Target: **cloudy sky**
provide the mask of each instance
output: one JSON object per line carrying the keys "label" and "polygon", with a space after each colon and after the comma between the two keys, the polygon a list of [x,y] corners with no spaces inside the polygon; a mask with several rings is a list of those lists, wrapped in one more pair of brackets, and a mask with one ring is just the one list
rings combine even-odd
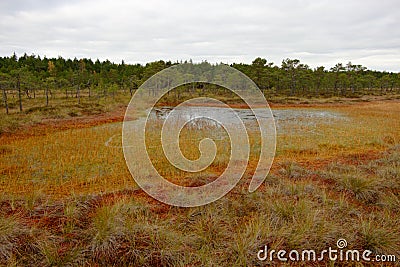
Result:
{"label": "cloudy sky", "polygon": [[201,61],[232,63],[237,62],[251,63],[253,59],[260,56],[277,65],[285,58],[296,58],[313,67],[321,65],[331,67],[337,62],[361,64],[371,69],[400,72],[400,2],[396,0],[334,0],[261,1],[253,0],[137,0],[130,1],[110,0],[78,0],[68,1],[44,0],[0,0],[0,56],[10,56],[14,51],[19,55],[25,53],[51,57],[62,56],[68,58],[88,57],[102,60],[109,59],[114,62],[143,63],[161,59],[175,61],[192,59],[196,62]]}

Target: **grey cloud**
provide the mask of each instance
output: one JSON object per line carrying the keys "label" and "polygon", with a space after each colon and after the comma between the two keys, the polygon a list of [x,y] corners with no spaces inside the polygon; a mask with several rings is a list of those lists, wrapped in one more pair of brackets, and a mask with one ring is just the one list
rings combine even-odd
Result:
{"label": "grey cloud", "polygon": [[160,59],[169,60],[192,59],[196,61],[207,60],[211,62],[250,62],[257,56],[264,57],[278,65],[285,57],[296,57],[313,67],[320,65],[331,66],[338,62],[352,61],[378,70],[400,71],[400,31],[398,27],[399,21],[396,11],[400,5],[397,0],[377,1],[311,1],[307,0],[289,1],[229,1],[225,0],[183,1],[176,0],[164,1],[149,0],[143,1],[111,1],[107,0],[89,1],[23,1],[19,0],[0,3],[0,54],[9,55],[13,52],[22,53],[26,52],[50,56],[105,58],[118,62],[123,59],[127,62],[146,62]]}

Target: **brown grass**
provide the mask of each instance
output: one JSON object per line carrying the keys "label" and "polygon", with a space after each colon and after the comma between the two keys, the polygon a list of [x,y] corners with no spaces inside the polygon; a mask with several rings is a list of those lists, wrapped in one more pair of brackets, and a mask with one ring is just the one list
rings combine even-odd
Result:
{"label": "brown grass", "polygon": [[[317,120],[315,125],[296,128],[298,135],[278,134],[277,155],[270,174],[259,190],[251,194],[247,193],[247,185],[255,165],[253,157],[245,176],[237,187],[225,197],[207,206],[187,209],[167,206],[154,200],[137,187],[127,170],[118,139],[112,141],[112,146],[105,146],[107,139],[122,132],[119,124],[107,124],[121,119],[119,110],[103,116],[89,116],[84,119],[51,120],[25,129],[30,133],[1,135],[0,142],[0,264],[44,266],[61,265],[185,266],[252,266],[263,265],[256,258],[257,251],[265,245],[277,249],[323,248],[334,247],[337,238],[346,238],[351,248],[370,249],[377,253],[395,254],[400,259],[399,221],[400,167],[400,103],[393,100],[352,105],[311,106],[306,109],[324,109],[344,114],[348,119],[329,124]],[[213,166],[206,174],[195,177],[196,181],[177,175],[170,178],[181,179],[183,184],[205,181],[220,173],[224,164]],[[159,161],[160,168],[167,172],[166,162]],[[188,149],[187,153],[195,155],[198,148]]]}

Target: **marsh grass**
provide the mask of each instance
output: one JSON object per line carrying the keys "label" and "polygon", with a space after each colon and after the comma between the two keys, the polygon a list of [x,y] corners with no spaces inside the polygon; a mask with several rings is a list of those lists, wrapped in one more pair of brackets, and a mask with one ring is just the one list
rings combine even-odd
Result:
{"label": "marsh grass", "polygon": [[400,208],[400,196],[391,192],[389,192],[382,197],[381,196],[381,200],[380,204],[384,206],[393,211],[399,210]]}
{"label": "marsh grass", "polygon": [[20,236],[24,234],[24,229],[19,222],[19,218],[16,216],[5,217],[1,216],[0,219],[0,258],[3,260],[7,260],[11,258],[16,251],[16,242]]}
{"label": "marsh grass", "polygon": [[97,98],[98,97],[87,98],[83,98],[79,104],[75,98],[56,97],[55,99],[51,99],[48,107],[46,107],[42,99],[30,99],[23,102],[23,111],[19,112],[17,109],[13,109],[9,115],[0,117],[0,134],[5,133],[13,133],[19,131],[24,131],[24,126],[31,126],[36,124],[40,124],[43,120],[60,119],[65,119],[88,116],[89,115],[97,115],[115,110],[129,103],[130,97],[129,95],[118,94],[113,97]]}
{"label": "marsh grass", "polygon": [[299,179],[307,177],[310,173],[309,170],[305,169],[298,165],[294,162],[290,161],[285,161],[287,162],[283,162],[282,167],[280,170],[280,174],[284,175],[285,176],[290,179]]}
{"label": "marsh grass", "polygon": [[366,203],[376,203],[379,198],[379,192],[381,188],[380,185],[380,181],[372,178],[366,178],[358,176],[350,175],[346,175],[340,178],[340,184],[342,188],[351,192],[355,197],[357,199]]}
{"label": "marsh grass", "polygon": [[105,204],[97,208],[92,219],[92,225],[90,228],[91,233],[88,235],[92,236],[90,243],[90,250],[95,259],[99,260],[100,262],[104,261],[108,263],[113,261],[117,255],[117,252],[120,247],[124,234],[124,218],[127,211],[124,199],[122,199],[115,203]]}
{"label": "marsh grass", "polygon": [[400,242],[400,238],[398,234],[399,228],[399,219],[393,217],[392,218],[393,214],[381,213],[380,214],[367,216],[367,217],[360,220],[359,228],[359,232],[361,240],[361,244],[366,248],[380,254],[392,254],[398,256],[400,255],[399,246]]}
{"label": "marsh grass", "polygon": [[[34,265],[39,266],[261,266],[268,263],[258,261],[255,253],[265,245],[272,249],[324,249],[334,247],[338,238],[346,238],[350,248],[370,249],[377,253],[388,253],[397,255],[400,250],[399,230],[399,177],[400,147],[398,143],[400,130],[398,103],[330,108],[347,115],[349,120],[329,124],[316,122],[317,132],[309,132],[307,128],[297,129],[308,134],[294,135],[282,133],[278,136],[278,153],[269,175],[259,189],[250,195],[247,190],[257,157],[251,153],[248,168],[243,178],[234,189],[223,198],[204,207],[186,208],[170,207],[156,201],[139,190],[127,170],[121,148],[105,146],[108,139],[121,131],[121,124],[106,124],[98,127],[62,130],[49,130],[48,134],[21,138],[3,138],[0,148],[0,206],[0,264],[12,266]],[[154,163],[173,180],[186,185],[196,186],[210,181],[221,173],[229,158],[225,142],[217,143],[222,152],[218,161],[203,173],[187,176],[170,168],[162,158]],[[183,136],[184,153],[189,157],[199,156],[197,140],[206,134],[187,131]],[[255,148],[259,147],[256,137],[250,143]],[[194,141],[184,142],[190,134]],[[159,155],[157,149],[152,150],[153,155]],[[323,261],[323,266],[334,265]],[[273,262],[277,267],[281,262]]]}

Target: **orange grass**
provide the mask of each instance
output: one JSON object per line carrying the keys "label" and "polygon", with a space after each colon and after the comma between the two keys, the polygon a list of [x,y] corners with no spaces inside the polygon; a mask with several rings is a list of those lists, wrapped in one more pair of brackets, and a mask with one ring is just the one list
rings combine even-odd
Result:
{"label": "orange grass", "polygon": [[277,155],[274,161],[287,160],[295,160],[299,162],[310,163],[314,162],[335,160],[351,156],[356,157],[361,157],[384,151],[389,147],[400,142],[400,101],[393,101],[391,102],[379,102],[323,108],[319,107],[311,107],[307,110],[325,110],[339,113],[345,116],[345,120],[340,120],[332,124],[328,124],[323,121],[318,121],[314,127],[306,127],[295,129],[295,133],[301,133],[297,135],[284,134],[278,137],[277,148]]}
{"label": "orange grass", "polygon": [[[128,172],[120,145],[121,123],[114,123],[90,128],[70,129],[62,131],[49,129],[48,133],[44,134],[40,131],[36,137],[33,127],[33,136],[15,139],[11,136],[2,139],[0,159],[0,190],[3,195],[29,195],[34,192],[53,198],[65,197],[70,195],[117,191],[122,189],[136,187],[135,183]],[[289,160],[293,160],[306,165],[317,165],[323,162],[328,162],[339,159],[360,158],[378,153],[399,142],[400,138],[400,102],[391,102],[377,102],[365,104],[330,107],[324,110],[341,113],[347,119],[339,120],[333,124],[328,124],[323,121],[315,121],[314,125],[303,125],[299,126],[287,125],[292,130],[287,133],[278,131],[277,152],[273,169],[280,163]],[[225,161],[229,159],[229,154],[221,156],[220,164],[212,165],[208,173],[220,174],[226,166]],[[186,146],[183,138],[183,143],[187,154],[194,158],[199,150],[192,140],[188,140]],[[158,168],[167,173],[169,169],[166,162],[162,162]],[[256,158],[252,155],[249,170],[254,169]],[[251,144],[257,146],[257,141],[254,137]],[[104,144],[113,136],[109,146]],[[311,107],[307,109],[317,109],[321,111],[321,107]],[[169,172],[181,178],[177,172]],[[221,144],[220,148],[227,144]],[[231,152],[225,149],[226,153]]]}
{"label": "orange grass", "polygon": [[[63,131],[51,124],[43,131],[33,132],[29,135],[8,135],[1,138],[0,149],[0,240],[0,264],[10,266],[58,266],[62,265],[81,266],[261,266],[270,263],[257,261],[256,252],[266,244],[272,249],[325,249],[329,246],[334,248],[339,238],[346,238],[350,249],[368,249],[374,252],[395,255],[400,259],[399,172],[400,153],[399,140],[400,127],[399,122],[400,102],[375,102],[364,104],[307,108],[341,113],[346,119],[329,124],[322,120],[315,120],[312,125],[286,122],[278,133],[277,155],[270,175],[256,192],[249,194],[245,185],[256,165],[257,157],[253,152],[246,175],[231,192],[221,199],[204,207],[186,208],[172,207],[158,202],[137,188],[126,167],[120,141],[121,123],[112,123],[86,128],[84,123],[75,129],[69,127]],[[149,144],[155,165],[176,181],[190,185],[190,178],[173,170],[161,156],[157,143]],[[199,156],[196,140],[208,132],[182,133],[181,142],[185,155],[191,159]],[[226,164],[228,150],[224,151],[206,173],[191,178],[204,182],[218,175]],[[257,137],[251,133],[251,144],[255,151],[259,146]],[[335,264],[327,260],[314,264],[325,266]],[[354,266],[354,262],[337,262],[341,266]],[[225,142],[217,142],[217,148],[226,147]],[[289,265],[306,265],[312,262],[295,263]],[[150,135],[157,136],[156,131],[149,131]],[[274,262],[270,264],[280,266],[281,262]],[[362,266],[373,266],[363,261]]]}

